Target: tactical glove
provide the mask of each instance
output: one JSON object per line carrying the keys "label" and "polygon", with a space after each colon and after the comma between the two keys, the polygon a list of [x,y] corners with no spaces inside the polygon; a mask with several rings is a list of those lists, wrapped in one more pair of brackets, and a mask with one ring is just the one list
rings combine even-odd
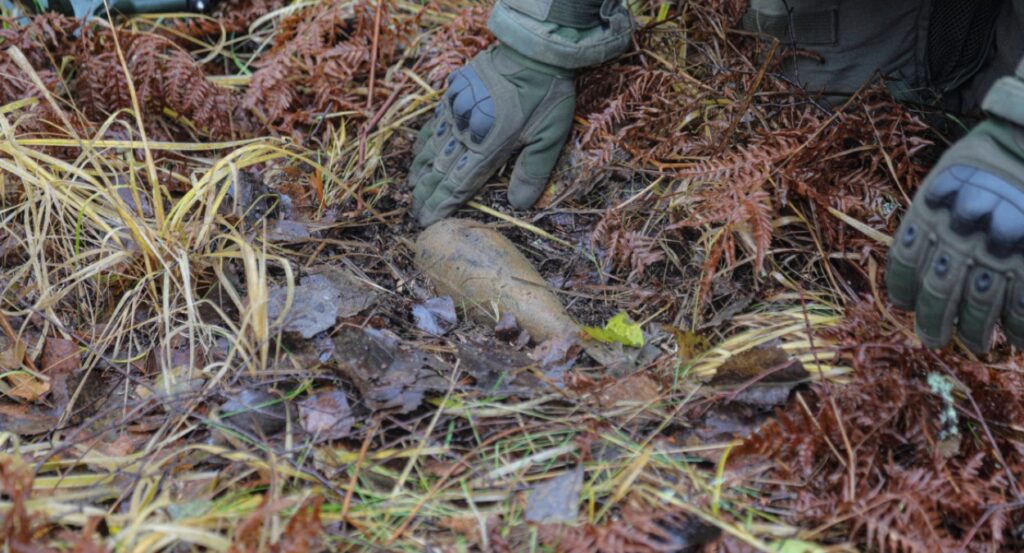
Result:
{"label": "tactical glove", "polygon": [[989,350],[995,325],[1001,320],[1010,342],[1024,349],[1024,61],[1014,77],[1006,77],[996,83],[982,105],[993,117],[974,129],[946,152],[918,192],[893,241],[887,272],[887,289],[895,306],[916,311],[916,332],[927,347],[942,347],[949,342],[955,329],[968,348],[981,354]]}
{"label": "tactical glove", "polygon": [[489,27],[501,43],[483,52],[448,78],[448,87],[431,120],[420,130],[408,179],[413,188],[412,213],[423,227],[449,215],[474,196],[483,185],[516,151],[521,150],[512,172],[508,195],[510,203],[519,209],[531,206],[543,191],[571,128],[575,105],[574,70],[608,60],[624,51],[629,44],[632,20],[618,0],[500,0],[492,12]]}
{"label": "tactical glove", "polygon": [[519,209],[531,206],[542,192],[571,128],[575,104],[575,84],[568,73],[535,62],[527,65],[524,58],[500,46],[483,52],[449,78],[449,87],[430,122],[421,129],[416,148],[418,152],[410,170],[410,180],[414,183],[413,212],[421,225],[426,226],[450,214],[473,197],[490,176],[518,149],[522,149],[512,173],[508,194],[510,203]]}

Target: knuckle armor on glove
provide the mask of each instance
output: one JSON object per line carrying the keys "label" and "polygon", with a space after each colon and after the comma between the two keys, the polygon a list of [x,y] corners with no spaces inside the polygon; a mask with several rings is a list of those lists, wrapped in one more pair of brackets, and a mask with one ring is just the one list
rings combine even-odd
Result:
{"label": "knuckle armor on glove", "polygon": [[[575,108],[574,69],[619,56],[630,43],[631,19],[618,0],[501,0],[493,10],[488,24],[501,43],[483,52],[449,77],[448,88],[430,121],[421,129],[414,149],[415,157],[409,172],[409,183],[414,186],[412,212],[423,227],[447,216],[471,199],[500,166],[521,150],[512,172],[508,194],[511,205],[522,209],[531,206],[542,193],[570,131]],[[590,27],[566,25],[574,21],[587,23]]]}
{"label": "knuckle armor on glove", "polygon": [[975,128],[944,155],[915,198],[894,239],[887,270],[887,289],[895,306],[916,311],[916,330],[924,345],[942,348],[956,332],[971,350],[981,353],[989,351],[995,326],[1002,320],[1003,330],[1014,345],[1024,348],[1024,129],[1024,116],[1018,100],[1024,98],[1024,61],[1014,77],[1006,77],[991,90],[983,106],[994,117]]}

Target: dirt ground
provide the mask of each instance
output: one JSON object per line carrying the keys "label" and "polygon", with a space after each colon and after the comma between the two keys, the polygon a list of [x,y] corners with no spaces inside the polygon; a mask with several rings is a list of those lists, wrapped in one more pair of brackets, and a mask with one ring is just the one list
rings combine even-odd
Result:
{"label": "dirt ground", "polygon": [[869,83],[848,102],[833,107],[787,83],[778,70],[788,52],[732,29],[745,4],[738,0],[631,5],[640,26],[629,54],[579,75],[576,125],[547,192],[531,211],[508,208],[505,169],[458,216],[510,239],[581,329],[556,337],[532,335],[496,302],[468,302],[415,263],[419,230],[407,214],[411,192],[404,179],[415,131],[433,110],[448,74],[494,41],[485,28],[489,5],[466,2],[226,0],[209,16],[171,14],[79,22],[52,15],[18,18],[7,7],[0,35],[0,455],[0,544],[4,551],[482,551],[659,552],[1016,551],[1024,548],[1024,392],[1020,354],[1002,341],[982,360],[958,345],[932,352],[915,340],[910,315],[890,309],[883,291],[887,242],[929,165],[971,120],[893,101],[882,81]]}

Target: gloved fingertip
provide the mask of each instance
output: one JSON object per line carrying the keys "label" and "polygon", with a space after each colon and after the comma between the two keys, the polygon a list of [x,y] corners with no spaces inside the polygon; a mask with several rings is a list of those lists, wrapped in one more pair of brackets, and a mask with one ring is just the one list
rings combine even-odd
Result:
{"label": "gloved fingertip", "polygon": [[914,310],[918,284],[917,279],[916,268],[908,265],[890,257],[887,267],[886,276],[886,286],[890,301],[896,308],[906,310]]}
{"label": "gloved fingertip", "polygon": [[430,216],[426,215],[421,215],[417,217],[417,221],[418,225],[422,228],[426,228],[430,226],[436,222],[436,219]]}
{"label": "gloved fingertip", "polygon": [[915,324],[915,334],[925,347],[931,349],[942,349],[946,347],[950,341],[950,337],[945,337],[932,335],[930,332],[922,328],[920,324]]}
{"label": "gloved fingertip", "polygon": [[528,209],[532,207],[543,194],[546,187],[547,179],[532,181],[525,181],[514,176],[507,191],[508,202],[516,209]]}

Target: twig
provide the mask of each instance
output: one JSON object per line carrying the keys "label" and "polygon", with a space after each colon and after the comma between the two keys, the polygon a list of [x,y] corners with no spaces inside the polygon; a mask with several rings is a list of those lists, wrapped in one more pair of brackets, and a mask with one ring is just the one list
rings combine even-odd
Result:
{"label": "twig", "polygon": [[374,29],[372,42],[367,101],[366,109],[368,113],[372,109],[373,103],[375,84],[375,76],[378,54],[381,17],[384,0],[378,0],[374,21]]}
{"label": "twig", "polygon": [[358,458],[351,471],[349,482],[343,502],[340,517],[343,521],[346,519],[350,508],[352,499],[361,468],[369,449],[371,442],[380,426],[379,418],[370,429],[367,434],[360,449]]}
{"label": "twig", "polygon": [[483,205],[475,201],[469,201],[466,205],[499,219],[503,220],[523,229],[568,248],[575,249],[575,246],[566,240],[556,237],[534,225],[526,222]]}

